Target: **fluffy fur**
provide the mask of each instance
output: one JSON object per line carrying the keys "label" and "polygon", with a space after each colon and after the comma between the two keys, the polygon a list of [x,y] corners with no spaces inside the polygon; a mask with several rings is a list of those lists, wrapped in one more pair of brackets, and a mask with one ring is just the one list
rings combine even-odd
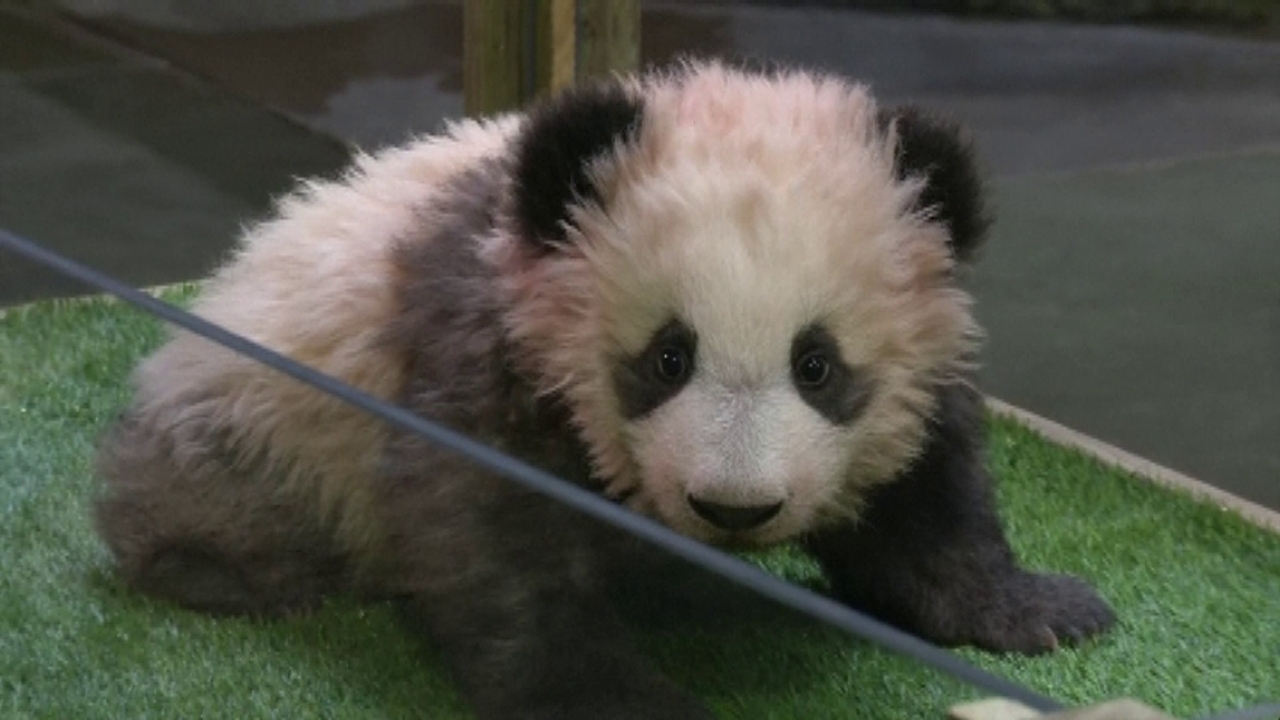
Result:
{"label": "fluffy fur", "polygon": [[[1111,610],[1081,581],[1019,570],[996,517],[981,454],[981,404],[966,379],[978,335],[955,271],[979,244],[985,227],[980,186],[967,147],[955,126],[913,109],[882,111],[862,87],[819,74],[738,72],[710,63],[575,90],[521,115],[456,125],[444,135],[361,159],[339,183],[310,183],[280,204],[277,217],[248,231],[234,258],[211,280],[194,310],[217,323],[377,395],[454,426],[709,543],[745,548],[798,539],[821,562],[838,596],[933,640],[1032,653],[1096,633],[1112,623]],[[142,590],[208,611],[267,614],[300,609],[337,590],[400,598],[444,652],[481,716],[496,718],[706,718],[705,710],[634,656],[600,594],[598,568],[611,552],[592,525],[449,454],[233,354],[181,333],[137,368],[135,401],[102,442],[97,525],[126,579]]]}

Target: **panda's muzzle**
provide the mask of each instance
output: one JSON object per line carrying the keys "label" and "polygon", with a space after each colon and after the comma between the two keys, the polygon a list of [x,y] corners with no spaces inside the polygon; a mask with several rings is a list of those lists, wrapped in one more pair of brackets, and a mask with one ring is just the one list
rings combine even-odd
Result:
{"label": "panda's muzzle", "polygon": [[740,531],[752,529],[761,526],[777,515],[783,507],[783,502],[761,505],[731,505],[698,499],[692,495],[688,495],[687,500],[698,516],[721,529],[731,531]]}

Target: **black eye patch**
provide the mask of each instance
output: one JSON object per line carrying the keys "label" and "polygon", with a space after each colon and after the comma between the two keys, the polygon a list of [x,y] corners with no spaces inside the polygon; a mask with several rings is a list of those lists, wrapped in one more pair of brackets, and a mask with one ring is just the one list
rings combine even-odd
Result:
{"label": "black eye patch", "polygon": [[837,425],[849,425],[862,413],[872,396],[873,386],[869,377],[849,366],[844,360],[834,336],[821,325],[813,324],[800,331],[793,340],[791,351],[791,375],[793,384],[803,400],[830,422]]}
{"label": "black eye patch", "polygon": [[635,356],[622,359],[615,364],[612,374],[614,390],[619,402],[622,415],[629,420],[643,417],[677,394],[687,384],[695,369],[697,338],[693,330],[679,320],[673,319],[656,331],[645,348]]}

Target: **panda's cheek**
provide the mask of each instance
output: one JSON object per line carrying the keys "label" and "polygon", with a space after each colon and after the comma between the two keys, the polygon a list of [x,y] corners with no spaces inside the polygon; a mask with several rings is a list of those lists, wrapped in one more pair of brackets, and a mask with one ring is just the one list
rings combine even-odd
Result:
{"label": "panda's cheek", "polygon": [[803,531],[817,513],[841,492],[852,452],[852,434],[849,428],[831,424],[811,408],[793,400],[776,414],[776,422],[772,425],[771,443],[775,449],[776,472],[784,479],[788,501],[788,524],[797,526],[796,531]]}
{"label": "panda's cheek", "polygon": [[833,488],[839,483],[830,471],[808,464],[791,469],[788,500],[783,512],[765,530],[767,534],[761,539],[768,543],[781,542],[803,534],[813,527],[817,519],[832,502],[836,494]]}
{"label": "panda's cheek", "polygon": [[[653,417],[634,424],[629,431],[632,454],[639,468],[640,494],[643,498],[643,505],[654,509],[658,520],[685,534],[692,534],[696,527],[688,512],[682,479],[688,471],[688,463],[696,454],[691,447],[693,440],[690,432],[684,432],[672,418]],[[661,408],[655,415],[662,414]]]}

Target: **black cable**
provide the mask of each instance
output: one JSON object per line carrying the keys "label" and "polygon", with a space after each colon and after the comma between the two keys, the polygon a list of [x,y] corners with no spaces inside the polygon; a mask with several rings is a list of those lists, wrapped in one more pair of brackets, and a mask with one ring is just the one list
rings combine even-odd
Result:
{"label": "black cable", "polygon": [[1202,718],[1202,720],[1280,720],[1280,702],[1276,702],[1240,709]]}
{"label": "black cable", "polygon": [[332,395],[402,429],[408,430],[461,454],[481,466],[614,527],[625,530],[673,554],[789,608],[914,659],[990,693],[1016,700],[1041,712],[1062,709],[1061,703],[968,663],[949,652],[819,594],[780,579],[744,561],[679,534],[665,526],[611,502],[603,497],[492,449],[464,435],[377,398],[136,289],[116,279],[0,228],[0,246],[109,294],[125,302]]}

